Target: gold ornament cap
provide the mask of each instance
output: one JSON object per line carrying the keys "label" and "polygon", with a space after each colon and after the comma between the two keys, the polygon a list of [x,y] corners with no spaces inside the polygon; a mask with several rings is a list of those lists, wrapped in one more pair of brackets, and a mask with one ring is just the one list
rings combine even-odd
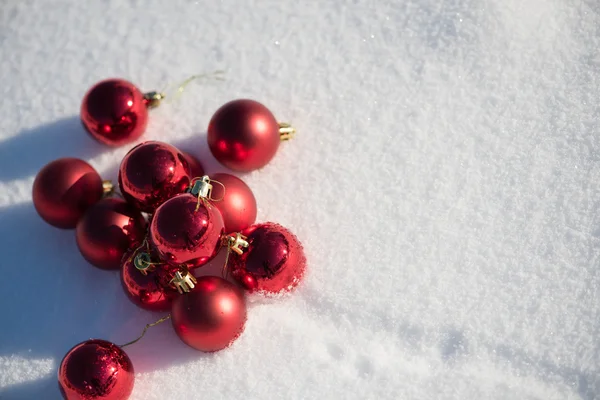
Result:
{"label": "gold ornament cap", "polygon": [[238,254],[238,255],[242,255],[244,251],[243,249],[248,248],[249,244],[247,241],[247,237],[238,232],[239,233],[232,234],[224,238],[224,240],[230,250]]}
{"label": "gold ornament cap", "polygon": [[296,134],[296,130],[288,123],[284,122],[280,122],[278,123],[279,127],[280,140],[283,141],[287,141],[293,139]]}
{"label": "gold ornament cap", "polygon": [[174,276],[171,280],[170,283],[173,287],[177,289],[180,294],[187,293],[191,291],[195,286],[197,282],[196,278],[187,270],[177,271]]}
{"label": "gold ornament cap", "polygon": [[210,181],[211,181],[208,175],[205,175],[200,178],[194,181],[193,184],[189,190],[192,195],[202,198],[209,199],[213,187]]}
{"label": "gold ornament cap", "polygon": [[143,96],[145,101],[148,108],[152,109],[158,107],[161,103],[162,100],[166,97],[164,93],[153,91],[151,92],[145,93]]}
{"label": "gold ornament cap", "polygon": [[134,261],[134,265],[139,272],[146,276],[149,272],[155,270],[155,265],[152,261],[150,254],[145,252],[140,252],[135,256]]}
{"label": "gold ornament cap", "polygon": [[110,180],[103,180],[102,184],[103,192],[103,197],[110,197],[114,194],[115,190],[115,188],[113,184]]}

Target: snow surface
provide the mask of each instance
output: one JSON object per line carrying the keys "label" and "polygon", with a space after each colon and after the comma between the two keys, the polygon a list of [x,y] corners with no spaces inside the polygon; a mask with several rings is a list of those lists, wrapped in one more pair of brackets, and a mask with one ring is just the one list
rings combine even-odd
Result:
{"label": "snow surface", "polygon": [[32,208],[30,189],[37,170],[55,157],[74,156],[88,160],[106,178],[115,179],[118,163],[129,147],[110,149],[95,143],[83,131],[77,118],[82,97],[91,84],[108,77],[127,78],[146,90],[161,89],[194,74],[226,68],[226,81],[193,84],[176,100],[153,111],[145,139],[162,139],[200,156],[210,172],[223,171],[207,150],[205,132],[210,116],[223,102],[240,97],[254,98],[269,106],[280,120],[292,122],[299,132],[266,168],[243,176],[258,197],[259,220],[279,222],[294,231],[304,244],[311,269],[303,286],[288,299],[252,302],[245,334],[228,350],[207,356],[184,346],[167,323],[151,329],[143,341],[127,349],[138,371],[133,399],[600,399],[600,55],[600,3],[596,0],[416,0],[290,1],[286,0],[154,1],[3,1],[0,5],[0,121],[0,271],[0,399],[57,399],[56,368],[67,349],[91,336],[123,344],[160,316],[136,308],[124,297],[117,274],[88,267],[77,251],[72,231],[60,231],[44,224]]}

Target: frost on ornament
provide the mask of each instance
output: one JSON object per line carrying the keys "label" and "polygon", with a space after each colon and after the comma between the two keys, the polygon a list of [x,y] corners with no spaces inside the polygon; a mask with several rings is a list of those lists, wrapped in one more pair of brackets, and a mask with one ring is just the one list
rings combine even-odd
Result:
{"label": "frost on ornament", "polygon": [[[295,235],[281,225],[274,223],[265,223],[251,226],[241,232],[248,243],[248,248],[239,256],[232,256],[231,269],[234,277],[250,290],[268,296],[272,296],[288,292],[295,288],[303,278],[306,268],[306,260],[302,246]],[[248,285],[249,280],[253,285]]]}

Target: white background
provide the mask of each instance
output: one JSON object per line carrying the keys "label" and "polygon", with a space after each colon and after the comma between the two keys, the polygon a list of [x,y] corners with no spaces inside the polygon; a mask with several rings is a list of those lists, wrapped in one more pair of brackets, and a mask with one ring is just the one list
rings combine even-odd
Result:
{"label": "white background", "polygon": [[147,91],[178,83],[192,74],[227,69],[226,81],[194,84],[178,99],[154,110],[144,139],[164,140],[199,155],[210,172],[224,171],[208,152],[204,133],[212,113],[226,101],[244,96],[264,102],[280,120],[292,122],[299,132],[265,169],[242,176],[256,193],[260,220],[279,222],[296,233],[306,248],[310,271],[303,286],[286,300],[252,303],[245,333],[230,349],[206,356],[181,344],[168,323],[152,329],[143,341],[127,349],[138,372],[133,399],[600,399],[600,126],[600,6],[596,0],[437,0],[271,1],[249,0],[195,1],[39,1],[0,2],[0,251],[0,399],[57,399],[56,369],[66,350],[90,336],[122,343],[135,338],[143,326],[161,316],[138,309],[124,297],[117,274],[92,268],[78,254],[73,233],[46,226],[31,207],[31,185],[36,172],[47,162],[66,155],[87,159],[106,178],[115,179],[119,162],[129,147],[110,149],[91,141],[77,120],[81,99],[91,84],[108,77],[124,77]]}

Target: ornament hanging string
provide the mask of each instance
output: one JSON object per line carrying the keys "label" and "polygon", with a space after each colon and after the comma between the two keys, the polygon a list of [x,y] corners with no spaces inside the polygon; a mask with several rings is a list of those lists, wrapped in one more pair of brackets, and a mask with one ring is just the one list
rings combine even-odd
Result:
{"label": "ornament hanging string", "polygon": [[[164,263],[162,262],[155,262],[149,261],[143,257],[139,257],[139,261],[140,267],[135,266],[140,270],[145,270],[149,268],[150,267],[160,265],[164,265]],[[144,253],[147,254],[149,253]]]}
{"label": "ornament hanging string", "polygon": [[[148,251],[149,247],[148,241],[146,236],[143,241],[139,247],[135,249],[136,250],[132,253],[134,254],[138,252],[140,250],[145,247]],[[130,261],[133,259],[134,255],[132,255],[129,260]]]}
{"label": "ornament hanging string", "polygon": [[222,201],[225,197],[226,188],[224,184],[216,180],[209,179],[209,181],[211,184],[213,183],[217,184],[222,187],[223,191],[222,196],[217,199],[216,199],[212,197],[212,193],[211,191],[209,199],[214,202],[218,202]]}
{"label": "ornament hanging string", "polygon": [[190,83],[194,82],[198,82],[210,80],[223,81],[225,80],[223,76],[226,72],[222,70],[217,70],[210,73],[193,75],[188,78],[176,86],[174,90],[167,88],[162,92],[163,98],[168,97],[176,100]]}
{"label": "ornament hanging string", "polygon": [[170,319],[171,319],[171,314],[168,315],[152,323],[147,324],[144,328],[140,336],[134,340],[129,342],[119,346],[122,348],[133,344],[134,344],[143,338],[149,328],[160,324]]}
{"label": "ornament hanging string", "polygon": [[131,262],[138,252],[144,248],[148,251],[150,250],[149,244],[148,242],[147,235],[142,242],[132,253],[132,254],[128,260],[130,262]]}
{"label": "ornament hanging string", "polygon": [[227,239],[227,247],[225,259],[221,274],[224,279],[228,279],[229,272],[228,267],[229,258],[232,251],[232,247],[234,240],[232,237],[228,236]]}
{"label": "ornament hanging string", "polygon": [[[162,262],[156,262],[152,261],[150,253],[150,247],[146,236],[142,243],[132,254],[129,258],[127,262],[132,262],[135,258],[134,264],[136,268],[145,276],[152,266],[163,265],[165,264]],[[146,252],[139,252],[145,247]]]}
{"label": "ornament hanging string", "polygon": [[217,70],[210,73],[193,75],[188,78],[180,84],[178,85],[175,97],[177,98],[184,90],[187,85],[193,81],[201,81],[207,79],[211,79],[219,81],[223,81],[225,80],[223,76],[226,72],[222,70]]}
{"label": "ornament hanging string", "polygon": [[167,87],[162,91],[153,91],[144,94],[144,98],[149,108],[157,108],[165,98],[170,99],[177,99],[189,84],[194,81],[199,81],[211,79],[221,81],[225,81],[222,75],[226,72],[222,70],[217,70],[210,73],[193,75],[188,78],[174,88]]}
{"label": "ornament hanging string", "polygon": [[243,248],[248,248],[250,244],[246,241],[247,237],[238,232],[234,235],[227,235],[222,238],[222,243],[227,245],[227,249],[226,256],[224,264],[222,271],[222,278],[227,279],[229,274],[228,265],[229,259],[231,252],[235,252],[240,255],[244,252]]}

